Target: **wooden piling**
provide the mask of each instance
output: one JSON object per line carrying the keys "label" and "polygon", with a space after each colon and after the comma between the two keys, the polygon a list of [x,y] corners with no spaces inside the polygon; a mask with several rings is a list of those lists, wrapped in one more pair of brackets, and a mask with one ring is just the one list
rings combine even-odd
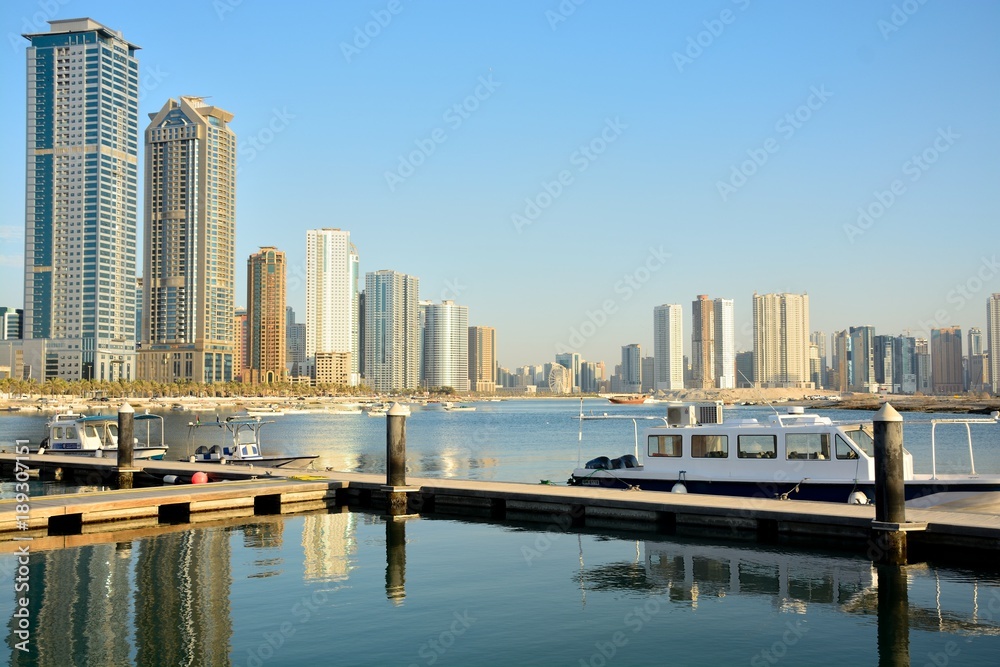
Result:
{"label": "wooden piling", "polygon": [[903,419],[889,403],[885,403],[873,418],[874,435],[875,493],[875,519],[872,523],[875,561],[896,566],[907,564],[907,531],[920,529],[926,525],[908,525],[905,516],[904,458],[903,447]]}
{"label": "wooden piling", "polygon": [[134,474],[138,470],[133,466],[134,450],[134,410],[128,403],[124,403],[118,410],[118,443],[116,468],[118,489],[132,489]]}
{"label": "wooden piling", "polygon": [[408,513],[408,493],[418,489],[406,486],[406,443],[405,424],[409,410],[398,403],[394,403],[387,413],[386,421],[387,425],[387,459],[386,484],[383,488],[387,497],[387,513],[391,516],[401,516]]}

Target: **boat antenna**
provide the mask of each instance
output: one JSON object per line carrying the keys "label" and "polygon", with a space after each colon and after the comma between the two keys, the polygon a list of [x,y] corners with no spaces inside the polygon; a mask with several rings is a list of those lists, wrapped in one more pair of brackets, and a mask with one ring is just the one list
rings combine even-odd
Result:
{"label": "boat antenna", "polygon": [[762,394],[757,386],[741,371],[737,368],[737,373],[743,378],[745,382],[749,384],[758,394],[763,402],[774,411],[775,415],[781,416],[776,409],[770,401]]}

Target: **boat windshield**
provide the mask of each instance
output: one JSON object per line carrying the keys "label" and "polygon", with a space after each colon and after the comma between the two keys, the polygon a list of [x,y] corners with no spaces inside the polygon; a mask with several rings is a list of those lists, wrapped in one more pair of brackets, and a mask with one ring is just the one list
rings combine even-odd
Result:
{"label": "boat windshield", "polygon": [[870,457],[874,457],[874,448],[873,435],[865,426],[859,425],[844,427],[844,431],[863,452]]}

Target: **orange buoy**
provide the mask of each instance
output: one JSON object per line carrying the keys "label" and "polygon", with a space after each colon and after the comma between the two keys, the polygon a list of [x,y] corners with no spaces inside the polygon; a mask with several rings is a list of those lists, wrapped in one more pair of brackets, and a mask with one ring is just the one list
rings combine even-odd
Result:
{"label": "orange buoy", "polygon": [[208,478],[206,473],[202,472],[197,472],[192,475],[192,484],[201,484],[208,483]]}

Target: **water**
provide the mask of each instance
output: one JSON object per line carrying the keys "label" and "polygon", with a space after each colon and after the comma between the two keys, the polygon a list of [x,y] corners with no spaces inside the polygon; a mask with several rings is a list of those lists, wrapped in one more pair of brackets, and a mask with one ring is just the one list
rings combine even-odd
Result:
{"label": "water", "polygon": [[[868,561],[850,556],[755,547],[737,543],[709,543],[657,536],[635,539],[620,535],[564,533],[545,529],[427,517],[391,523],[365,512],[279,518],[168,533],[145,539],[33,554],[30,566],[31,653],[21,653],[7,638],[9,664],[48,667],[75,665],[373,665],[737,665],[873,665],[883,658],[908,652],[913,664],[994,665],[1000,652],[1000,576],[929,566],[910,566],[901,577],[905,594],[880,599],[880,575]],[[9,579],[14,557],[1,555],[0,617],[14,624],[15,597]]]}
{"label": "water", "polygon": [[[517,526],[433,517],[390,523],[369,513],[340,513],[237,521],[211,527],[176,529],[148,538],[31,554],[27,593],[14,591],[15,556],[0,554],[0,618],[8,619],[5,659],[9,664],[38,666],[97,665],[495,665],[867,665],[908,653],[912,665],[994,665],[1000,652],[1000,574],[918,564],[882,581],[869,561],[851,556],[735,543],[708,543],[670,537],[564,533],[556,526]],[[475,413],[416,410],[406,424],[410,474],[537,483],[541,478],[563,483],[578,460],[630,452],[634,447],[631,421],[585,421],[579,445],[578,399],[480,403]],[[277,454],[319,453],[321,466],[364,473],[385,471],[385,421],[363,415],[305,415],[278,416],[264,431],[265,449]],[[189,413],[168,413],[166,417],[171,456],[183,457],[199,444],[216,444],[216,427],[201,427],[187,440]],[[974,427],[978,472],[1000,472],[1000,426]],[[938,436],[939,471],[969,466],[963,426]],[[906,414],[905,439],[920,471],[929,469],[928,426],[915,423],[929,415]],[[42,416],[0,416],[0,442],[43,435]],[[15,650],[16,598],[28,594],[32,651]],[[664,406],[612,406],[604,401],[586,400],[584,411],[659,416]],[[766,407],[730,408],[729,416],[764,416]],[[834,419],[867,419],[871,413],[826,411]]]}
{"label": "water", "polygon": [[[635,451],[635,440],[631,420],[589,420],[582,423],[583,438],[580,442],[579,399],[540,399],[477,403],[476,412],[449,412],[415,407],[407,422],[408,473],[418,476],[538,483],[541,479],[563,484],[578,464],[600,455],[617,456]],[[378,473],[385,471],[385,418],[317,413],[277,416],[261,430],[265,454],[319,454],[316,467],[355,472]],[[170,458],[186,459],[200,445],[221,444],[225,432],[211,423],[232,413],[197,412],[203,426],[191,430],[187,424],[195,419],[195,413],[167,411],[163,413]],[[969,457],[964,426],[938,427],[937,444],[938,472],[968,472]],[[956,416],[904,413],[904,443],[914,456],[916,472],[930,472],[930,425],[914,423],[932,418]],[[1000,473],[1000,424],[973,426],[976,470],[981,473]],[[38,415],[23,416],[16,414],[0,416],[0,444],[26,437],[36,443],[43,437],[46,418]],[[613,405],[602,399],[584,399],[584,414],[664,416],[665,405]],[[763,417],[772,412],[769,408],[756,406],[726,408],[727,417]],[[836,420],[870,419],[873,413],[841,410],[817,411]],[[639,430],[651,423],[639,421]]]}

